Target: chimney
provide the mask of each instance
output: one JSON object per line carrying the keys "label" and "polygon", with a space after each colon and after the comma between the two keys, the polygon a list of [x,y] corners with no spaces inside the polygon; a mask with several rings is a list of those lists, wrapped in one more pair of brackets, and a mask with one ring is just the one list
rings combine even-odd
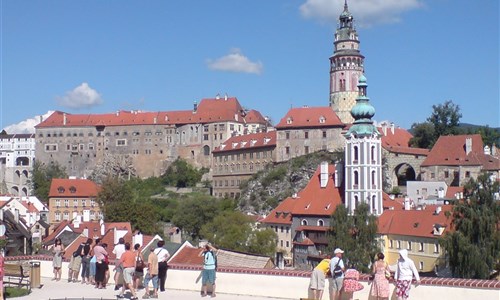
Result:
{"label": "chimney", "polygon": [[221,99],[220,98],[220,94],[217,94],[215,98],[217,100]]}
{"label": "chimney", "polygon": [[411,210],[411,206],[409,197],[405,197],[404,202],[404,210]]}
{"label": "chimney", "polygon": [[193,113],[196,113],[197,111],[197,106],[198,106],[196,101],[194,101],[193,106]]}
{"label": "chimney", "polygon": [[440,206],[438,206],[435,211],[435,215],[440,215],[438,214],[442,211],[442,207]]}
{"label": "chimney", "polygon": [[83,235],[88,238],[89,238],[89,231],[87,227],[86,226],[83,230]]}
{"label": "chimney", "polygon": [[328,162],[324,161],[322,161],[320,167],[320,186],[321,188],[325,188],[327,186],[328,182]]}
{"label": "chimney", "polygon": [[67,123],[67,118],[66,113],[63,113],[63,125],[65,126]]}
{"label": "chimney", "polygon": [[388,123],[384,122],[380,125],[382,125],[382,129],[384,136],[387,136],[387,124]]}
{"label": "chimney", "polygon": [[487,155],[491,155],[491,150],[489,146],[487,144],[484,148],[484,154]]}
{"label": "chimney", "polygon": [[466,154],[467,156],[471,151],[472,153],[472,139],[473,138],[470,137],[466,138],[465,144],[465,148]]}
{"label": "chimney", "polygon": [[116,111],[116,116],[119,116],[119,111]]}
{"label": "chimney", "polygon": [[395,124],[392,122],[391,121],[390,128],[391,132],[394,136],[395,128]]}
{"label": "chimney", "polygon": [[40,115],[39,118],[41,124],[43,121],[43,115]]}
{"label": "chimney", "polygon": [[224,100],[227,101],[228,99],[228,97],[227,92],[224,97]]}
{"label": "chimney", "polygon": [[157,125],[157,117],[154,117],[153,121],[155,125],[156,123]]}
{"label": "chimney", "polygon": [[105,225],[103,219],[100,219],[100,228],[101,236],[104,236],[105,234]]}
{"label": "chimney", "polygon": [[438,198],[444,198],[445,196],[445,192],[444,188],[439,188],[438,193]]}

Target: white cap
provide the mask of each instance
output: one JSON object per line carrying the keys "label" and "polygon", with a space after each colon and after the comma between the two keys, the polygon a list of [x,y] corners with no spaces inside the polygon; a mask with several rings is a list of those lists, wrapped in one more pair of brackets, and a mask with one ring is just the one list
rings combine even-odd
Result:
{"label": "white cap", "polygon": [[343,249],[337,248],[334,250],[334,254],[336,254],[341,253],[341,254],[345,252],[342,250]]}

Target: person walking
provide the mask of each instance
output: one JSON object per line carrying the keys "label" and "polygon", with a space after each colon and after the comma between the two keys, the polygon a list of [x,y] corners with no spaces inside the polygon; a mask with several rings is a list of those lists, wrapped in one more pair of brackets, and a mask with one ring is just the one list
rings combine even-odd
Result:
{"label": "person walking", "polygon": [[140,250],[140,244],[136,243],[134,246],[135,262],[135,266],[134,277],[133,282],[134,280],[134,287],[137,291],[140,288],[144,278],[144,270],[145,266],[144,259],[143,255]]}
{"label": "person walking", "polygon": [[165,285],[167,273],[167,262],[170,256],[169,251],[163,248],[165,243],[163,240],[161,240],[157,242],[157,247],[154,251],[158,258],[158,268],[159,288],[161,292],[165,292]]}
{"label": "person walking", "polygon": [[352,300],[353,298],[354,293],[363,289],[363,285],[359,282],[359,271],[357,270],[352,266],[344,272],[343,291],[346,295],[347,294],[349,300]]}
{"label": "person walking", "polygon": [[332,290],[332,299],[337,300],[341,300],[341,291],[343,286],[345,267],[344,263],[342,259],[344,252],[341,248],[336,248],[334,251],[334,256],[330,262],[330,268],[332,276],[331,288]]}
{"label": "person walking", "polygon": [[[145,293],[142,298],[145,299],[154,298],[158,298],[158,258],[156,254],[154,252],[154,248],[150,248],[150,253],[148,257],[148,268],[147,273],[144,279],[144,283],[143,284],[145,288]],[[153,289],[153,295],[150,295],[149,286],[149,281],[152,281]]]}
{"label": "person walking", "polygon": [[330,270],[330,256],[328,256],[320,262],[313,270],[311,275],[309,288],[311,289],[312,293],[313,299],[322,299],[323,292],[325,287],[326,276]]}
{"label": "person walking", "polygon": [[123,270],[121,266],[117,263],[121,260],[121,255],[126,251],[125,248],[125,241],[123,237],[119,238],[119,242],[115,246],[112,252],[115,256],[115,271],[114,278],[115,286],[115,290],[119,290],[119,282],[123,274],[122,275]]}
{"label": "person walking", "polygon": [[405,300],[409,298],[409,294],[413,277],[415,277],[417,287],[420,283],[420,278],[417,270],[413,261],[408,256],[408,252],[405,248],[399,251],[400,256],[397,262],[397,268],[394,277],[396,281],[396,294],[398,300]]}
{"label": "person walking", "polygon": [[203,257],[202,284],[202,297],[207,297],[207,288],[209,283],[212,287],[211,297],[216,297],[215,288],[216,290],[216,283],[215,285],[216,275],[217,261],[216,256],[209,244],[206,244],[203,251],[199,255]]}
{"label": "person walking", "polygon": [[135,265],[136,257],[135,253],[131,250],[131,246],[128,242],[124,244],[126,251],[122,254],[120,259],[118,263],[115,267],[116,268],[121,265],[123,269],[123,273],[124,283],[122,287],[121,291],[117,297],[118,298],[124,298],[124,294],[126,289],[128,288],[132,295],[131,300],[138,300],[134,286],[133,281],[135,269]]}
{"label": "person walking", "polygon": [[388,299],[390,291],[389,286],[389,279],[391,275],[390,270],[388,264],[384,260],[385,257],[383,253],[379,253],[376,255],[377,259],[372,266],[372,274],[374,274],[373,282],[371,292],[371,296],[376,298],[378,300]]}
{"label": "person walking", "polygon": [[53,280],[59,281],[61,279],[62,267],[62,261],[65,250],[64,246],[60,238],[56,238],[55,241],[54,245],[52,249],[53,257],[53,270],[54,276]]}
{"label": "person walking", "polygon": [[82,264],[81,277],[82,279],[81,284],[90,283],[90,262],[91,258],[90,254],[91,250],[91,246],[93,242],[93,238],[88,238],[83,248],[82,260]]}

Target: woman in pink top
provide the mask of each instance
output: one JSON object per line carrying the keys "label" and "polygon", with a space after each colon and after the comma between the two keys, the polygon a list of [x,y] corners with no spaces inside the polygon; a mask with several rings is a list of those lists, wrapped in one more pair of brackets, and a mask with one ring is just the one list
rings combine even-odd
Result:
{"label": "woman in pink top", "polygon": [[95,282],[96,286],[95,287],[100,289],[104,289],[106,285],[105,282],[105,275],[107,267],[107,265],[106,258],[108,254],[105,248],[100,242],[100,239],[96,239],[96,246],[93,248],[94,254],[96,257],[96,267]]}

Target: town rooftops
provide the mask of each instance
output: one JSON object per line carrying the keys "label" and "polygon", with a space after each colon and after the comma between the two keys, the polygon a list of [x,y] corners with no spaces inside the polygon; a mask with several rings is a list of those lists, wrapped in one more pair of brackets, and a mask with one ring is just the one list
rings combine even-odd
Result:
{"label": "town rooftops", "polygon": [[276,126],[277,129],[319,127],[317,128],[326,127],[339,127],[341,128],[345,126],[337,115],[330,106],[326,107],[311,107],[291,108],[287,113]]}
{"label": "town rooftops", "polygon": [[449,212],[453,209],[451,205],[445,205],[441,206],[433,205],[428,205],[420,209],[403,210],[402,208],[397,209],[385,210],[378,220],[378,233],[388,235],[396,235],[422,237],[428,237],[430,238],[439,236],[450,230],[451,219],[446,216],[445,212]]}
{"label": "town rooftops", "polygon": [[[221,99],[213,98],[202,99],[196,109],[179,111],[148,112],[140,111],[117,111],[116,113],[98,114],[71,114],[59,111],[55,112],[42,122],[34,128],[66,127],[113,126],[146,125],[180,125],[194,123],[209,123],[225,121],[232,121],[240,123],[255,123],[268,124],[265,119],[258,111],[245,111],[235,96]],[[250,120],[246,120],[247,115]]]}
{"label": "town rooftops", "polygon": [[272,224],[285,224],[292,225],[292,216],[291,212],[296,202],[294,198],[289,197],[284,200],[263,219],[261,223]]}
{"label": "town rooftops", "polygon": [[483,142],[481,137],[478,133],[473,135],[440,136],[427,157],[422,164],[422,166],[482,166],[486,170],[500,170],[500,160],[491,155],[484,154]]}
{"label": "town rooftops", "polygon": [[240,150],[245,150],[255,148],[272,147],[276,147],[276,131],[270,131],[272,132],[260,133],[255,133],[243,135],[235,136],[232,137],[227,140],[218,147],[213,150],[214,153],[235,151]]}
{"label": "town rooftops", "polygon": [[49,192],[49,198],[72,197],[96,197],[100,189],[100,187],[94,182],[87,179],[52,179],[52,180]]}
{"label": "town rooftops", "polygon": [[428,149],[418,148],[409,147],[409,140],[413,137],[410,132],[403,128],[395,127],[392,123],[391,126],[383,125],[380,127],[378,127],[378,130],[382,136],[381,139],[381,146],[386,150],[390,152],[403,154],[407,154],[420,155],[426,156],[430,153]]}

